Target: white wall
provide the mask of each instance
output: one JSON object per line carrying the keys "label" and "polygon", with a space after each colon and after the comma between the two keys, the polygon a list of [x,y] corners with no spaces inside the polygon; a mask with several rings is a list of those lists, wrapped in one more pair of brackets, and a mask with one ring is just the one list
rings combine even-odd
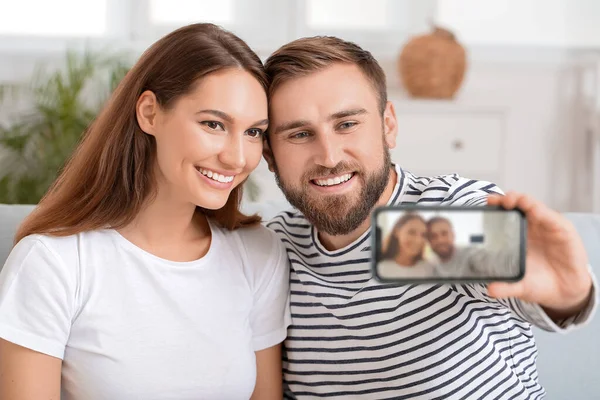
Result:
{"label": "white wall", "polygon": [[543,62],[529,61],[513,63],[503,63],[490,60],[473,64],[460,97],[475,103],[495,103],[506,107],[508,111],[505,142],[504,189],[527,192],[563,211],[587,210],[590,206],[583,198],[588,196],[584,186],[591,186],[586,170],[590,168],[584,139],[583,124],[586,118],[579,86],[583,68],[576,63],[547,60]]}
{"label": "white wall", "polygon": [[435,18],[438,23],[449,26],[468,45],[504,45],[566,47],[577,48],[596,47],[600,46],[600,3],[596,0],[496,0],[492,1],[470,0],[438,0],[435,12]]}

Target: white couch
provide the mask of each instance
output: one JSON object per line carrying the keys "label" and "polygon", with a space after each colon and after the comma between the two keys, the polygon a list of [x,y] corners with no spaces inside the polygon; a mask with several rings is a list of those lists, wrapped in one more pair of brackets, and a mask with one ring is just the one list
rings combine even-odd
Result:
{"label": "white couch", "polygon": [[[553,334],[537,330],[535,337],[539,348],[538,368],[541,384],[546,388],[549,399],[575,399],[579,400],[600,399],[600,318],[596,318],[585,328],[565,335]],[[593,214],[565,214],[574,223],[583,239],[596,275],[600,275],[600,215]],[[16,227],[23,217],[31,211],[32,206],[12,205],[0,205],[0,266],[2,266],[12,246],[12,240]],[[243,203],[243,210],[250,213],[259,212],[266,221],[290,205],[284,201],[276,201],[260,203]]]}

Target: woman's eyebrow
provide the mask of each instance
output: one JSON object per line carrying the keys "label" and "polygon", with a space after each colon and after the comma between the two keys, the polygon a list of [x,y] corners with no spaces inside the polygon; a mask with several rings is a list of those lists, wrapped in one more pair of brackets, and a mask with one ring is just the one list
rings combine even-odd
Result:
{"label": "woman's eyebrow", "polygon": [[253,124],[252,125],[252,126],[256,126],[269,125],[269,120],[267,119],[263,119],[258,121]]}
{"label": "woman's eyebrow", "polygon": [[219,110],[210,109],[206,109],[204,110],[198,111],[197,114],[204,113],[211,114],[220,118],[224,120],[229,123],[233,123],[234,118],[232,117],[228,114],[224,112]]}
{"label": "woman's eyebrow", "polygon": [[[204,110],[198,111],[197,114],[199,114],[204,113],[213,115],[222,119],[229,123],[233,123],[235,119],[231,116],[223,111],[211,109],[206,109]],[[266,125],[270,124],[268,119],[262,119],[252,124],[252,126],[259,126]]]}

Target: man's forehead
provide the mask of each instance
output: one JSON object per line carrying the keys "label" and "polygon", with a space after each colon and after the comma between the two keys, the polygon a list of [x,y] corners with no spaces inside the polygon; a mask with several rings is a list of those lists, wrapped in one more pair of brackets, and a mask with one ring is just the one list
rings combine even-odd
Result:
{"label": "man's forehead", "polygon": [[354,107],[370,108],[372,105],[377,106],[377,95],[370,83],[358,68],[353,65],[336,65],[296,78],[289,79],[282,83],[274,90],[270,99],[270,111],[274,113],[274,117],[283,112],[289,114],[294,109],[318,105],[322,108],[327,106],[331,108],[328,112],[333,113],[345,108]]}
{"label": "man's forehead", "polygon": [[432,230],[441,231],[451,230],[451,226],[449,222],[445,220],[439,220],[432,223],[431,223],[430,227]]}
{"label": "man's forehead", "polygon": [[287,76],[278,86],[274,92],[284,89],[288,86],[292,86],[296,85],[301,86],[326,83],[332,86],[338,84],[341,86],[347,86],[346,83],[351,82],[355,86],[369,85],[369,80],[359,67],[355,64],[343,63],[335,63],[316,70],[303,73],[296,76]]}

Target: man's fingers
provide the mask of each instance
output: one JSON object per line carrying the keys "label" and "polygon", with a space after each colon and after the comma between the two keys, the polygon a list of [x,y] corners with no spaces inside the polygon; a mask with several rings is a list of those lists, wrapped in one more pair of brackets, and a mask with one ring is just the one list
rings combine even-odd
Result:
{"label": "man's fingers", "polygon": [[536,200],[530,196],[525,195],[518,199],[517,207],[525,213],[527,220],[536,224],[541,228],[547,230],[559,230],[563,229],[570,230],[570,223],[559,213],[541,202]]}
{"label": "man's fingers", "polygon": [[538,210],[542,207],[541,203],[535,200],[529,195],[519,195],[517,199],[515,207],[521,210],[527,215],[534,211]]}
{"label": "man's fingers", "polygon": [[519,196],[517,193],[509,192],[505,196],[499,195],[490,195],[487,200],[488,205],[496,206],[500,206],[506,209],[512,209],[516,206]]}
{"label": "man's fingers", "polygon": [[509,192],[504,196],[490,196],[488,199],[488,204],[491,205],[501,206],[501,207],[509,210],[515,208],[523,211],[527,219],[532,220],[539,219],[545,216],[549,217],[550,209],[540,202],[536,200],[531,196],[513,192]]}
{"label": "man's fingers", "polygon": [[493,193],[493,194],[488,195],[487,199],[487,203],[491,205],[498,205],[501,200],[505,197],[505,195]]}
{"label": "man's fingers", "polygon": [[488,286],[488,294],[492,297],[500,299],[511,298],[511,297],[518,298],[522,296],[523,288],[522,281],[514,283],[498,282],[490,283]]}

